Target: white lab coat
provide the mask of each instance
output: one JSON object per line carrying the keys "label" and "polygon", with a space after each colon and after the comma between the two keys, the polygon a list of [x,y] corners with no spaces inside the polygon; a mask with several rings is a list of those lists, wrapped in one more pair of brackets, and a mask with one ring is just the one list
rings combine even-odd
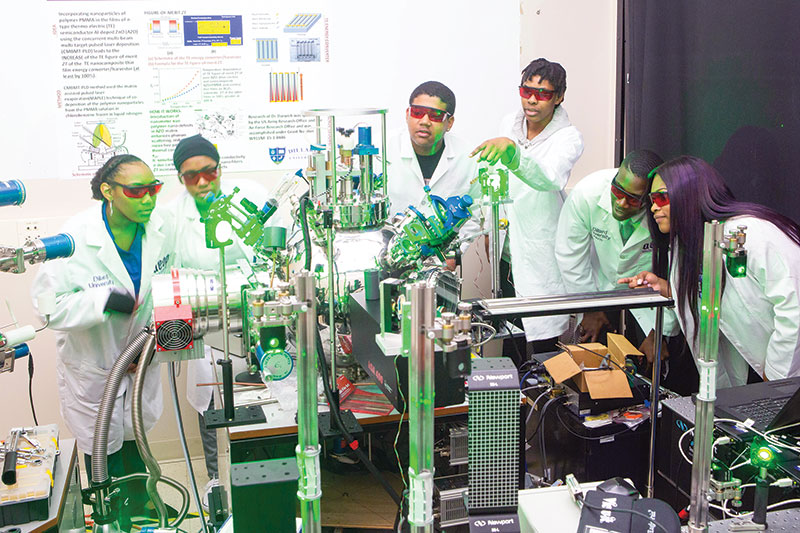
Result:
{"label": "white lab coat", "polygon": [[[176,265],[181,267],[215,271],[219,271],[219,250],[207,248],[205,242],[205,226],[201,220],[193,197],[185,190],[167,206],[174,214],[179,237],[176,247],[177,254]],[[210,348],[206,347],[205,358],[188,361],[187,382],[187,398],[194,409],[201,413],[207,411],[213,392],[213,387],[198,387],[197,383],[206,383],[215,381],[212,356]],[[222,181],[221,192],[226,195],[231,193],[234,187],[239,187],[240,191],[234,199],[246,198],[261,208],[269,197],[266,189],[256,183],[246,180],[226,180]],[[232,265],[242,258],[252,262],[255,253],[241,241],[237,236],[233,235],[234,243],[226,248],[226,264]],[[278,221],[270,219],[269,223]]]}
{"label": "white lab coat", "polygon": [[[102,312],[110,292],[114,288],[134,294],[133,284],[102,219],[101,206],[96,205],[72,218],[61,229],[75,238],[75,251],[72,257],[42,264],[34,282],[32,292],[35,306],[39,294],[54,290],[56,297],[56,310],[50,317],[50,328],[55,331],[57,353],[56,370],[62,417],[77,440],[78,450],[91,455],[95,421],[109,373],[117,357],[152,319],[151,281],[154,274],[168,273],[174,261],[174,226],[169,212],[159,208],[153,210],[142,240],[142,267],[140,288],[136,310],[130,315]],[[120,385],[108,433],[108,454],[121,450],[123,440],[134,439],[131,417],[133,374],[127,372]],[[147,431],[154,426],[162,411],[162,393],[159,366],[154,366],[147,373],[144,386],[143,419]]]}
{"label": "white lab coat", "polygon": [[[477,220],[479,216],[481,191],[477,178],[478,173],[475,159],[468,157],[471,150],[462,140],[448,132],[444,137],[444,151],[430,180],[430,194],[439,196],[445,199],[451,196],[469,194],[475,200],[472,209],[473,217],[463,225],[458,235],[463,239],[477,234],[480,230]],[[388,179],[387,191],[391,202],[390,214],[402,213],[411,205],[427,216],[435,214],[424,190],[424,180],[407,129],[393,133],[387,145],[388,159],[389,163],[387,167]],[[468,247],[468,243],[462,246],[462,253]]]}
{"label": "white lab coat", "polygon": [[[516,295],[520,297],[563,294],[565,290],[555,258],[555,230],[563,200],[563,191],[573,166],[583,151],[583,141],[581,133],[571,124],[563,106],[558,106],[551,121],[540,134],[530,140],[526,139],[524,116],[522,110],[505,117],[501,124],[501,135],[511,138],[517,145],[520,160],[518,168],[511,173],[518,179],[510,178],[509,190],[513,203],[504,206],[509,225],[508,232],[512,262],[512,272]],[[528,341],[552,338],[564,332],[568,324],[568,315],[522,319]]]}
{"label": "white lab coat", "polygon": [[[747,275],[743,278],[731,278],[725,270],[726,283],[721,301],[717,387],[725,387],[747,384],[748,363],[758,374],[772,380],[800,375],[800,267],[800,247],[770,222],[749,215],[727,220],[724,225],[725,235],[740,225],[746,225]],[[695,328],[687,307],[688,318],[678,315],[681,327],[697,358],[699,339],[693,343]],[[677,298],[678,280],[678,268],[673,268],[670,279],[673,295]]]}
{"label": "white lab coat", "polygon": [[[597,171],[583,178],[571,191],[561,211],[556,234],[555,254],[566,291],[572,293],[579,293],[614,290],[623,287],[616,282],[621,278],[652,270],[652,242],[644,211],[635,217],[638,225],[624,245],[620,233],[620,222],[613,217],[610,187],[618,169],[612,168]],[[655,327],[655,309],[633,309],[632,313],[646,335]],[[663,331],[672,331],[676,316],[669,310],[665,310]]]}

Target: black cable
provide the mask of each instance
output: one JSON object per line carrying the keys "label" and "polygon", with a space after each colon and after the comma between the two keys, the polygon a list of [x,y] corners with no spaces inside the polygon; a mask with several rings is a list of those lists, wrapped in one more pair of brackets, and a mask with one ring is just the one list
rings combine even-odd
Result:
{"label": "black cable", "polygon": [[530,443],[532,439],[536,436],[542,424],[546,411],[550,404],[557,400],[566,399],[566,395],[556,397],[552,398],[545,403],[540,414],[540,418],[537,422],[537,426],[531,436],[526,439],[526,443]]}
{"label": "black cable", "polygon": [[512,344],[521,366],[527,361],[527,356],[523,357],[517,345],[516,341],[513,336],[513,334],[509,326],[509,322],[504,320],[502,322],[504,327],[509,335],[509,340]]}
{"label": "black cable", "polygon": [[[612,512],[623,512],[638,516],[643,518],[662,530],[666,533],[670,533],[664,526],[657,522],[648,515],[642,512],[631,509],[615,508],[610,510]],[[583,505],[591,509],[601,511],[607,511],[609,510],[597,505],[589,504],[583,497],[582,501]]]}
{"label": "black cable", "polygon": [[305,252],[305,270],[310,272],[311,268],[311,242],[307,217],[307,204],[309,196],[308,191],[300,197],[300,211],[301,227]]}
{"label": "black cable", "polygon": [[34,374],[34,362],[32,352],[29,351],[28,356],[28,362],[29,386],[29,396],[30,406],[35,426],[38,426],[38,420],[36,414],[33,398],[32,387],[32,382]]}

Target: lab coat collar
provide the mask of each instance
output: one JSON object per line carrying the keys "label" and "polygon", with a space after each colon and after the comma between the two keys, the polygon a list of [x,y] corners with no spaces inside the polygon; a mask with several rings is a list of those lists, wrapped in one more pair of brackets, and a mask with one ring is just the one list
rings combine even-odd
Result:
{"label": "lab coat collar", "polygon": [[[440,179],[445,173],[451,162],[458,155],[456,152],[456,142],[452,142],[452,137],[449,133],[445,133],[444,138],[444,150],[430,181],[430,186],[433,187],[434,183]],[[424,181],[419,164],[417,160],[409,134],[400,133],[400,157],[405,160],[419,180],[420,184],[424,186]]]}
{"label": "lab coat collar", "polygon": [[515,118],[513,131],[517,139],[515,139],[524,149],[542,143],[556,132],[571,125],[568,115],[562,104],[555,108],[554,115],[550,122],[537,136],[532,139],[527,139],[527,130],[525,124],[525,117],[524,112],[521,107],[517,113]]}

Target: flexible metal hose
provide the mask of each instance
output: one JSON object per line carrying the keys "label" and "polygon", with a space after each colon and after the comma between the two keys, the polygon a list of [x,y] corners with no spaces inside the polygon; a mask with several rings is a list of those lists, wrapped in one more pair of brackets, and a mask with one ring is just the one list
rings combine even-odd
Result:
{"label": "flexible metal hose", "polygon": [[144,328],[121,353],[114,363],[105,386],[95,425],[91,460],[92,472],[92,484],[98,484],[105,483],[109,479],[107,462],[108,432],[118,390],[128,368],[133,361],[141,352],[147,338],[151,336],[148,328]]}
{"label": "flexible metal hose", "polygon": [[[158,482],[164,483],[176,489],[182,495],[182,503],[178,515],[173,522],[165,527],[175,528],[182,523],[188,514],[189,506],[189,494],[186,488],[182,486],[179,482],[171,478],[164,476],[159,479]],[[149,477],[146,473],[132,473],[114,480],[111,484],[111,488],[136,479],[145,479]]]}
{"label": "flexible metal hose", "polygon": [[146,373],[153,357],[155,345],[155,337],[150,335],[147,339],[136,371],[133,388],[132,413],[133,430],[136,444],[140,455],[149,473],[146,483],[146,490],[155,507],[160,528],[166,527],[168,518],[166,506],[159,494],[156,485],[162,474],[159,464],[153,456],[148,444],[142,413],[142,398]]}
{"label": "flexible metal hose", "polygon": [[[171,362],[168,367],[170,387],[180,440],[187,467],[190,484],[198,513],[201,518],[204,533],[209,533],[208,526],[203,511],[192,464],[185,436],[177,391],[175,367],[177,363]],[[188,492],[187,494],[187,509],[188,507]]]}

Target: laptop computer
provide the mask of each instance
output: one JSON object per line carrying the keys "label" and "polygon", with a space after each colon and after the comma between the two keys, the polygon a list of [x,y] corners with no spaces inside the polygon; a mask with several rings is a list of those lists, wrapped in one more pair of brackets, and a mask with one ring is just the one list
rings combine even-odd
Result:
{"label": "laptop computer", "polygon": [[730,418],[742,421],[749,419],[754,421],[752,428],[762,432],[783,427],[800,421],[800,376],[779,380],[745,385],[717,390],[717,397],[715,405],[715,413],[717,417]]}

